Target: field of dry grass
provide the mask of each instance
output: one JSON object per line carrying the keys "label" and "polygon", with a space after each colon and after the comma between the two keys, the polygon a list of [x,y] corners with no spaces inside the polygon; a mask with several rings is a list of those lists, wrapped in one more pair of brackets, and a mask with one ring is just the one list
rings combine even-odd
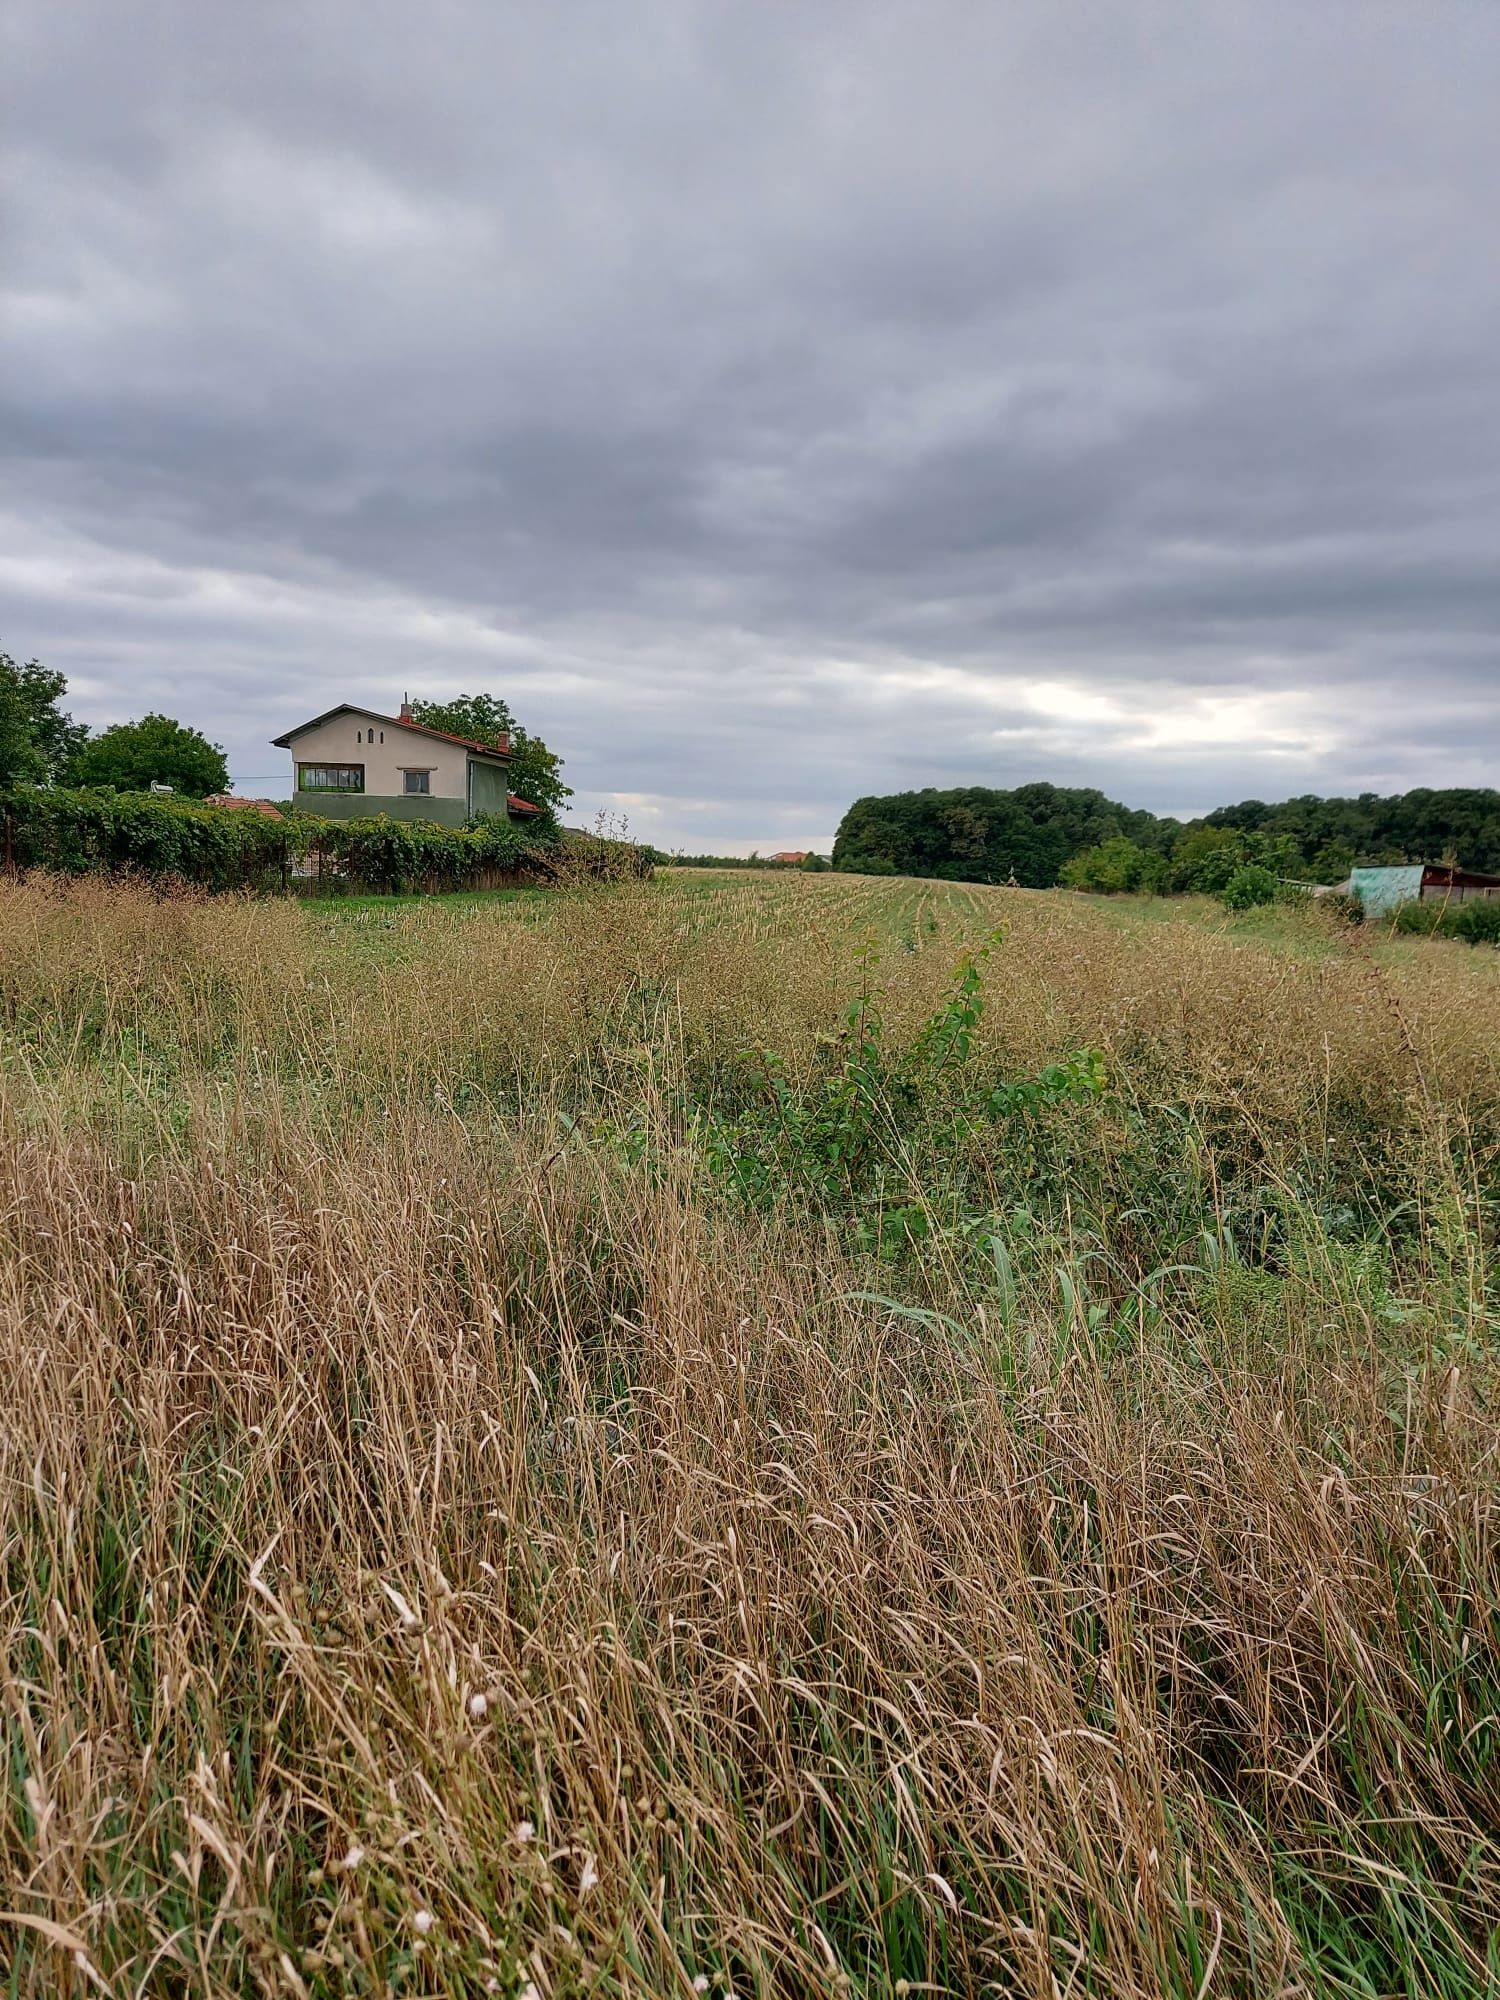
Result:
{"label": "field of dry grass", "polygon": [[1493,1229],[1500,1186],[1500,981],[1494,955],[1422,940],[1382,945],[1296,915],[1233,922],[945,885],[736,874],[482,903],[323,906],[166,898],[99,885],[0,884],[0,1731],[0,1991],[16,1995],[592,1995],[1463,1996],[1500,1993],[1500,1636]]}

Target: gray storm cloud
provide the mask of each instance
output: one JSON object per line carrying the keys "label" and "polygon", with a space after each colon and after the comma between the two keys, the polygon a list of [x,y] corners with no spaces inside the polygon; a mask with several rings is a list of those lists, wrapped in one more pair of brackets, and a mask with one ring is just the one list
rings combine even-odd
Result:
{"label": "gray storm cloud", "polygon": [[855,793],[926,783],[1086,782],[1167,812],[1249,795],[1494,781],[1500,761],[1500,277],[1492,206],[1500,177],[1500,13],[1459,0],[1395,6],[1081,4],[1075,7],[369,6],[11,4],[4,22],[0,282],[0,645],[64,668],[79,712],[96,724],[163,705],[225,741],[243,790],[284,785],[268,737],[332,702],[494,686],[566,756],[581,812],[623,803],[639,832],[687,847],[824,840]]}

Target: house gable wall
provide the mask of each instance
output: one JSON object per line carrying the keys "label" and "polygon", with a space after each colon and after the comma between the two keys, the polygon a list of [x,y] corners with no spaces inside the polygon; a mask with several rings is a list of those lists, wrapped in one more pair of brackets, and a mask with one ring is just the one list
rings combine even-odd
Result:
{"label": "house gable wall", "polygon": [[[351,810],[393,811],[388,801],[399,797],[422,817],[423,796],[405,794],[406,770],[428,770],[431,800],[445,799],[460,803],[467,814],[467,768],[470,756],[464,747],[393,726],[374,715],[348,711],[292,738],[293,798],[323,812],[332,800],[339,800],[339,817]],[[297,766],[363,764],[365,779],[363,794],[302,792],[297,785]],[[344,801],[364,800],[363,807],[346,806]]]}

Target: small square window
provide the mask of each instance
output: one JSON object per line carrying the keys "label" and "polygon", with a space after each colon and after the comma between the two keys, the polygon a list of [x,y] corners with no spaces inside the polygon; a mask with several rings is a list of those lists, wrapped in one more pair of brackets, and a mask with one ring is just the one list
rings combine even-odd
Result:
{"label": "small square window", "polygon": [[407,794],[430,794],[430,771],[407,769],[404,774],[404,789]]}

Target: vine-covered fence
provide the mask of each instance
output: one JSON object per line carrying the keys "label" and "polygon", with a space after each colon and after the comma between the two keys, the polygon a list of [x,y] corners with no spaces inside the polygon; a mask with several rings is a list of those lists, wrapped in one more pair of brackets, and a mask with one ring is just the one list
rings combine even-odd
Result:
{"label": "vine-covered fence", "polygon": [[430,822],[374,818],[327,821],[305,813],[282,816],[147,795],[18,787],[0,799],[0,860],[8,871],[107,872],[176,879],[214,890],[249,889],[265,893],[434,893],[492,888],[567,876],[646,872],[650,857],[624,843],[488,818],[455,830]]}

